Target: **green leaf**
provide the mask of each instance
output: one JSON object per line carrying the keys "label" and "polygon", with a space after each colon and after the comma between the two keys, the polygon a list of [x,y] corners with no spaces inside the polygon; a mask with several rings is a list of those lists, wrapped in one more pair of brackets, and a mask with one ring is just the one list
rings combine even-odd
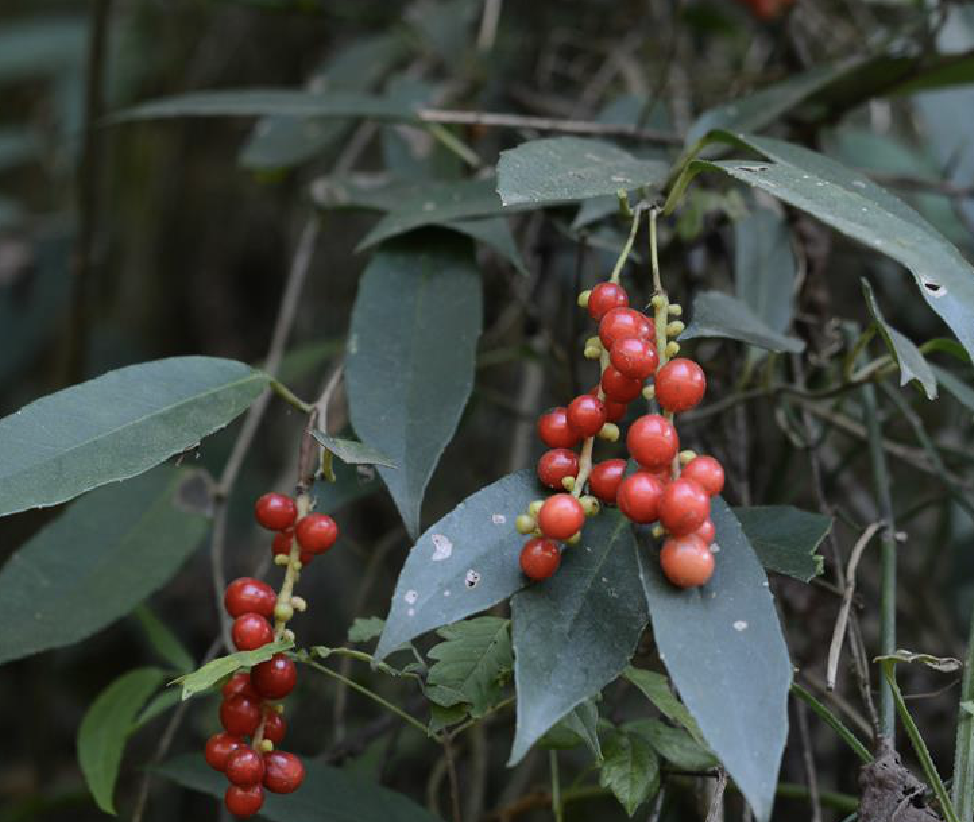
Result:
{"label": "green leaf", "polygon": [[637,668],[630,666],[623,673],[626,679],[636,686],[662,714],[672,721],[686,728],[693,738],[702,743],[703,736],[696,722],[687,709],[672,692],[668,678],[662,673]]}
{"label": "green leaf", "polygon": [[116,680],[100,694],[85,714],[79,729],[77,743],[78,757],[82,772],[99,808],[107,813],[115,815],[113,793],[125,745],[134,725],[137,714],[164,678],[163,672],[155,668],[140,668],[128,672]]}
{"label": "green leaf", "polygon": [[687,770],[704,770],[715,767],[718,763],[717,759],[707,747],[696,740],[685,729],[672,727],[656,719],[644,719],[626,723],[622,726],[623,730],[638,735],[647,741],[660,756],[677,768]]}
{"label": "green leaf", "polygon": [[189,673],[195,668],[194,660],[179,640],[172,632],[155,614],[148,606],[140,605],[134,612],[152,647],[160,657],[171,665],[173,669],[181,673]]}
{"label": "green leaf", "polygon": [[597,705],[593,699],[586,699],[577,706],[559,721],[558,725],[564,726],[570,732],[574,734],[589,747],[595,757],[597,763],[602,764],[603,758],[598,732],[599,713]]}
{"label": "green leaf", "polygon": [[629,816],[633,816],[640,805],[658,791],[660,783],[659,759],[650,744],[640,735],[613,729],[607,738],[603,747],[604,755],[599,781],[601,786],[612,791]]}
{"label": "green leaf", "polygon": [[354,620],[348,632],[347,637],[349,643],[365,643],[377,638],[381,635],[385,625],[385,620],[376,617],[363,618],[359,617]]}
{"label": "green leaf", "polygon": [[169,457],[198,444],[203,437],[228,424],[258,397],[269,381],[264,374],[236,361],[204,357],[178,357],[126,367],[42,398],[0,421],[0,515],[61,503],[101,485],[141,474]]}
{"label": "green leaf", "polygon": [[477,492],[427,530],[409,552],[399,577],[384,630],[374,655],[381,660],[403,644],[428,631],[454,622],[489,608],[522,588],[527,583],[519,567],[519,558],[525,539],[514,527],[515,520],[542,491],[533,470],[522,470],[501,479]]}
{"label": "green leaf", "polygon": [[382,485],[375,468],[367,465],[359,466],[349,465],[339,461],[337,464],[333,462],[332,469],[336,478],[334,482],[316,478],[312,490],[312,495],[316,500],[316,510],[323,512],[334,513],[343,507],[359,500],[381,489]]}
{"label": "green leaf", "polygon": [[170,579],[206,534],[208,519],[194,510],[188,501],[208,485],[203,474],[195,470],[162,468],[124,484],[101,489],[70,506],[11,556],[0,572],[0,663],[81,641],[127,613]]}
{"label": "green leaf", "polygon": [[717,561],[714,576],[706,586],[690,590],[675,589],[663,576],[655,553],[645,544],[638,554],[640,578],[644,587],[659,652],[679,694],[698,725],[706,743],[721,760],[761,822],[769,820],[788,726],[787,699],[793,671],[765,574],[738,521],[721,498],[712,499],[711,516],[716,528]]}
{"label": "green leaf", "polygon": [[469,714],[468,706],[462,703],[449,706],[440,705],[434,702],[430,702],[430,720],[428,726],[429,730],[433,733],[437,733],[468,718]]}
{"label": "green leaf", "polygon": [[49,75],[80,67],[85,59],[88,27],[87,19],[79,16],[54,16],[37,19],[20,18],[25,22],[7,21],[0,36],[0,79],[7,83],[27,77]]}
{"label": "green leaf", "polygon": [[[941,316],[970,354],[974,351],[974,271],[958,251],[918,214],[898,199],[859,174],[813,151],[783,141],[715,131],[710,139],[734,143],[751,149],[765,156],[767,161],[692,161],[689,175],[708,169],[722,172],[761,189],[809,213],[854,239],[897,260],[911,271],[924,299]],[[674,201],[683,184],[674,188]]]}
{"label": "green leaf", "polygon": [[429,650],[428,656],[436,661],[429,669],[425,692],[428,698],[440,705],[447,707],[458,704],[469,704],[473,716],[481,716],[501,700],[503,680],[513,667],[513,661],[508,620],[490,616],[482,616],[442,628],[437,632],[445,640]]}
{"label": "green leaf", "polygon": [[566,549],[558,573],[544,583],[533,585],[517,593],[511,600],[517,698],[517,726],[509,763],[517,763],[548,729],[584,700],[596,694],[625,669],[646,624],[645,604],[641,595],[636,564],[636,546],[628,521],[616,511],[606,511],[586,524],[579,544]]}
{"label": "green leaf", "polygon": [[804,341],[777,332],[768,326],[742,301],[730,295],[715,291],[699,291],[694,298],[691,323],[680,336],[681,340],[705,337],[716,337],[738,340],[770,351],[798,353],[804,350]]}
{"label": "green leaf", "polygon": [[935,399],[937,394],[937,384],[934,372],[914,343],[890,326],[886,321],[879,306],[872,288],[867,279],[861,278],[861,284],[869,312],[885,342],[888,349],[899,367],[900,373],[900,386],[905,385],[914,379],[918,382],[928,399]]}
{"label": "green leaf", "polygon": [[[314,760],[305,760],[306,776],[301,789],[287,796],[267,793],[259,815],[270,822],[441,822],[437,818],[402,794],[355,776],[341,769],[328,766]],[[154,770],[159,774],[181,785],[222,799],[227,785],[226,776],[209,768],[200,754],[188,754],[170,760]]]}
{"label": "green leaf", "polygon": [[137,730],[172,708],[181,702],[181,697],[179,692],[172,689],[159,692],[146,706],[138,716],[134,723],[134,729]]}
{"label": "green leaf", "polygon": [[181,688],[181,698],[185,700],[210,688],[218,682],[241,668],[250,668],[269,659],[277,653],[286,651],[293,647],[293,641],[283,639],[250,651],[238,651],[210,661],[197,670],[173,680],[170,684],[179,684]]}
{"label": "green leaf", "polygon": [[667,162],[639,159],[612,144],[599,140],[574,137],[556,137],[531,141],[502,152],[498,164],[497,191],[504,206],[527,205],[538,207],[572,202],[602,195],[613,195],[620,190],[631,190],[644,187],[659,190],[667,178],[669,168]]}
{"label": "green leaf", "polygon": [[419,534],[421,502],[428,482],[445,447],[453,435],[473,385],[476,346],[481,326],[481,283],[468,243],[449,242],[449,235],[427,235],[421,243],[402,243],[376,254],[362,278],[352,315],[346,367],[346,379],[352,424],[361,438],[391,457],[398,469],[378,468],[412,536]]}
{"label": "green leaf", "polygon": [[930,365],[933,371],[939,384],[943,386],[953,397],[970,411],[974,413],[974,389],[967,383],[962,380],[952,372],[934,365]]}
{"label": "green leaf", "polygon": [[787,505],[734,508],[733,513],[738,520],[748,541],[766,569],[791,576],[804,582],[808,582],[823,572],[824,560],[816,551],[832,526],[832,519],[825,515],[809,512]]}
{"label": "green leaf", "polygon": [[379,465],[395,469],[397,465],[381,452],[361,442],[334,437],[330,437],[315,429],[312,433],[316,441],[324,448],[346,463],[354,465]]}

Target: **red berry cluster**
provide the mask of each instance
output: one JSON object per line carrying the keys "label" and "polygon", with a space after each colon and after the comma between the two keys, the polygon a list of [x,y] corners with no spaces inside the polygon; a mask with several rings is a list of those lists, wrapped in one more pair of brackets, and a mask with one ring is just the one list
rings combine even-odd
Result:
{"label": "red berry cluster", "polygon": [[[670,306],[663,296],[653,298],[657,321],[630,307],[628,293],[612,280],[598,285],[579,300],[598,325],[598,336],[586,342],[585,356],[602,360],[600,384],[574,400],[539,417],[538,436],[550,449],[540,459],[536,470],[542,484],[560,492],[531,504],[527,513],[518,517],[517,526],[522,533],[534,535],[521,549],[520,568],[532,580],[545,580],[557,570],[562,554],[558,542],[577,542],[586,516],[597,514],[600,504],[616,505],[634,524],[656,524],[657,532],[667,535],[660,556],[662,571],[672,583],[683,588],[706,584],[714,570],[714,527],[710,517],[710,498],[722,491],[724,472],[717,459],[679,451],[679,439],[672,421],[673,415],[691,409],[701,401],[707,385],[704,372],[696,362],[685,358],[668,359],[680,346],[667,338],[683,331],[683,323],[667,319],[680,314],[680,306]],[[657,401],[662,413],[643,414],[630,425],[626,438],[627,451],[640,468],[626,477],[626,459],[611,459],[592,465],[593,437],[615,441],[620,437],[616,423],[624,418],[629,404],[640,396]],[[581,494],[586,483],[591,496]]]}
{"label": "red berry cluster", "polygon": [[[294,754],[273,749],[284,739],[286,727],[282,705],[277,703],[293,690],[297,677],[296,665],[287,655],[279,653],[246,672],[236,672],[224,685],[220,716],[224,731],[210,738],[205,747],[205,759],[210,766],[226,774],[230,784],[225,795],[225,803],[230,812],[243,819],[258,813],[263,803],[265,789],[275,793],[292,793],[304,780],[304,765]],[[226,589],[224,603],[227,612],[233,619],[231,636],[236,649],[244,651],[255,650],[285,635],[287,622],[295,611],[306,607],[303,599],[290,595],[298,571],[318,554],[327,550],[337,541],[338,529],[333,519],[326,515],[310,513],[298,519],[298,506],[291,498],[278,494],[265,494],[256,502],[255,513],[259,525],[276,532],[273,544],[274,562],[289,568],[280,599],[268,584],[250,577],[235,579]]]}

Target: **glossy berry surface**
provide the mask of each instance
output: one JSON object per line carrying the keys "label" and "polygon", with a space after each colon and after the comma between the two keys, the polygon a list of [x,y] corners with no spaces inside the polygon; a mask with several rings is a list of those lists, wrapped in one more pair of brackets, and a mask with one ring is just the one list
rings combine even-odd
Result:
{"label": "glossy berry surface", "polygon": [[628,408],[628,404],[624,402],[616,402],[608,399],[604,401],[604,405],[606,412],[606,421],[615,423],[620,421],[625,415]]}
{"label": "glossy berry surface", "polygon": [[298,523],[295,529],[296,539],[303,550],[316,554],[326,551],[335,543],[338,537],[338,528],[333,518],[327,515],[318,513],[313,513],[305,516]]}
{"label": "glossy berry surface", "polygon": [[276,745],[283,741],[286,733],[287,724],[281,713],[275,710],[271,708],[265,710],[264,727],[264,738],[268,740]]}
{"label": "glossy berry surface", "polygon": [[567,540],[582,528],[585,518],[584,511],[579,500],[570,494],[562,493],[548,498],[542,506],[537,518],[539,528],[544,536],[556,540]]}
{"label": "glossy berry surface", "polygon": [[647,524],[654,522],[659,518],[661,501],[664,494],[665,484],[658,476],[644,472],[638,472],[623,479],[618,488],[616,502],[620,510],[627,518],[636,523]]}
{"label": "glossy berry surface", "polygon": [[567,477],[576,477],[579,469],[579,459],[576,453],[568,449],[552,449],[543,454],[538,463],[537,472],[540,481],[551,489],[563,490],[562,480]]}
{"label": "glossy berry surface", "polygon": [[643,381],[626,376],[610,364],[603,373],[601,380],[601,387],[608,399],[618,402],[628,403],[640,396],[643,386]]}
{"label": "glossy berry surface", "polygon": [[673,460],[679,449],[679,438],[672,423],[661,415],[651,414],[640,417],[629,427],[626,442],[630,455],[644,468],[655,470],[664,469]]}
{"label": "glossy berry surface", "polygon": [[599,326],[599,337],[604,347],[609,351],[618,340],[630,338],[651,339],[655,333],[654,323],[647,317],[634,309],[626,308],[615,308],[608,312],[601,320]]}
{"label": "glossy berry surface", "polygon": [[247,613],[256,613],[269,618],[273,616],[276,602],[276,594],[270,586],[259,580],[249,577],[242,577],[231,582],[227,587],[224,598],[224,605],[229,615],[235,618]]}
{"label": "glossy berry surface", "polygon": [[299,758],[293,754],[283,751],[273,751],[265,755],[264,786],[273,793],[285,794],[293,792],[303,783],[305,771],[303,764]]}
{"label": "glossy berry surface", "polygon": [[256,814],[260,809],[263,803],[264,793],[261,785],[253,785],[248,788],[232,785],[225,792],[224,801],[227,808],[236,818],[248,818]]}
{"label": "glossy berry surface", "polygon": [[609,311],[615,308],[623,308],[629,306],[629,298],[624,288],[618,284],[605,282],[597,285],[591,290],[586,308],[591,318],[598,321]]}
{"label": "glossy berry surface", "polygon": [[655,345],[647,340],[635,338],[621,339],[613,345],[610,351],[610,360],[612,364],[623,376],[643,381],[655,371],[659,361]]}
{"label": "glossy berry surface", "polygon": [[619,486],[622,481],[626,468],[626,461],[622,459],[610,459],[594,465],[590,473],[589,482],[591,493],[604,503],[609,504],[615,504]]}
{"label": "glossy berry surface", "polygon": [[710,512],[710,500],[705,490],[696,482],[681,476],[667,484],[660,503],[659,516],[661,524],[674,536],[688,535],[699,528],[708,519]]}
{"label": "glossy berry surface", "polygon": [[709,456],[698,456],[693,459],[682,469],[681,476],[695,481],[702,486],[709,496],[717,496],[721,491],[724,484],[724,471],[719,461]]}
{"label": "glossy berry surface", "polygon": [[207,763],[211,768],[221,772],[225,770],[228,758],[233,752],[246,744],[239,737],[223,732],[211,736],[204,747],[204,756]]}
{"label": "glossy berry surface", "polygon": [[520,555],[520,566],[524,574],[529,578],[535,581],[544,580],[552,576],[560,565],[561,553],[557,543],[551,539],[538,537],[530,540],[523,546]]}
{"label": "glossy berry surface", "polygon": [[263,757],[250,746],[242,746],[230,754],[227,760],[225,771],[228,780],[235,785],[245,787],[258,784],[262,781],[264,774],[264,766]]}
{"label": "glossy berry surface", "polygon": [[703,398],[706,388],[706,379],[702,368],[694,361],[684,358],[677,358],[670,361],[660,369],[655,378],[655,398],[663,409],[675,412],[684,412],[696,406]]}
{"label": "glossy berry surface", "polygon": [[259,698],[251,683],[250,673],[239,671],[232,675],[224,685],[222,689],[222,695],[226,699],[237,694],[242,694],[256,700]]}
{"label": "glossy berry surface", "polygon": [[255,732],[259,724],[261,715],[259,702],[243,695],[239,694],[223,701],[220,710],[220,717],[221,723],[228,734],[241,737],[250,736]]}
{"label": "glossy berry surface", "polygon": [[572,401],[567,410],[568,423],[575,435],[582,439],[595,436],[606,422],[606,412],[604,404],[600,399],[589,394],[583,394]]}
{"label": "glossy berry surface", "polygon": [[240,616],[235,619],[231,628],[231,636],[236,649],[244,651],[255,650],[273,641],[274,633],[266,618],[256,613],[248,613]]}
{"label": "glossy berry surface", "polygon": [[277,653],[270,659],[255,666],[251,673],[251,679],[254,688],[261,697],[271,700],[281,699],[288,695],[294,688],[297,677],[296,667],[293,661],[283,654]]}
{"label": "glossy berry surface", "polygon": [[538,421],[538,434],[541,440],[550,448],[571,448],[578,443],[579,437],[569,425],[567,408],[558,407],[541,416]]}
{"label": "glossy berry surface", "polygon": [[715,564],[714,556],[702,539],[694,535],[671,537],[665,540],[660,556],[661,570],[672,584],[682,588],[698,587],[707,583],[713,575]]}
{"label": "glossy berry surface", "polygon": [[275,535],[272,544],[272,550],[274,555],[289,554],[294,536],[294,532],[293,528],[289,528],[276,534]]}
{"label": "glossy berry surface", "polygon": [[693,535],[697,536],[708,546],[713,543],[716,536],[716,532],[714,524],[711,519],[708,518],[700,527],[693,532]]}
{"label": "glossy berry surface", "polygon": [[263,527],[270,530],[281,531],[293,525],[297,517],[297,507],[295,501],[284,495],[276,493],[268,493],[261,496],[255,504],[255,514],[257,522]]}

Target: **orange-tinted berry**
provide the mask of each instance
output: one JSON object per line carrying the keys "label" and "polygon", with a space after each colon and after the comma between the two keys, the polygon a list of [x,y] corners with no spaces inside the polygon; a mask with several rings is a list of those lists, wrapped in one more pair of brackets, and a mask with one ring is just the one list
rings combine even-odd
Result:
{"label": "orange-tinted berry", "polygon": [[537,518],[539,528],[544,536],[556,540],[567,540],[582,528],[585,518],[584,510],[578,499],[568,493],[562,493],[551,496],[543,503]]}
{"label": "orange-tinted berry", "polygon": [[610,360],[612,364],[623,376],[642,381],[655,372],[659,359],[655,345],[648,340],[635,338],[628,338],[617,341],[610,350]]}
{"label": "orange-tinted berry", "polygon": [[567,411],[568,423],[574,433],[580,438],[587,438],[595,436],[606,422],[606,411],[603,401],[589,394],[584,394],[575,398],[570,404]]}
{"label": "orange-tinted berry", "polygon": [[677,358],[670,361],[660,369],[655,378],[655,398],[663,409],[675,412],[684,412],[696,406],[703,398],[706,388],[706,379],[702,368],[694,361],[684,358]]}
{"label": "orange-tinted berry", "polygon": [[669,537],[665,541],[660,554],[661,569],[671,583],[682,588],[698,587],[707,583],[712,576],[715,565],[714,555],[701,538],[693,534],[680,537]]}
{"label": "orange-tinted berry", "polygon": [[529,578],[535,581],[540,581],[551,577],[560,565],[561,553],[557,543],[551,539],[538,537],[530,540],[524,545],[520,554],[520,566],[524,574]]}
{"label": "orange-tinted berry", "polygon": [[573,448],[581,437],[569,426],[567,409],[563,407],[558,407],[541,416],[538,421],[538,433],[541,440],[550,448]]}
{"label": "orange-tinted berry", "polygon": [[661,415],[649,414],[639,418],[630,426],[626,441],[630,455],[643,467],[652,470],[664,469],[673,460],[679,449],[679,439],[673,424]]}
{"label": "orange-tinted berry", "polygon": [[717,496],[721,491],[724,484],[724,471],[719,461],[709,456],[696,456],[682,469],[681,476],[694,480],[701,485],[709,496]]}
{"label": "orange-tinted berry", "polygon": [[609,504],[615,504],[619,486],[623,479],[626,468],[626,461],[622,459],[610,459],[594,465],[590,473],[589,482],[591,493],[604,503]]}
{"label": "orange-tinted berry", "polygon": [[710,508],[710,501],[705,490],[695,481],[681,476],[667,484],[660,503],[659,516],[662,525],[674,536],[688,535],[699,528],[709,518]]}
{"label": "orange-tinted berry", "polygon": [[567,477],[576,477],[579,469],[579,458],[575,452],[567,449],[560,448],[547,451],[539,460],[537,468],[537,473],[541,482],[550,488],[558,490],[563,490],[562,480]]}
{"label": "orange-tinted berry", "polygon": [[628,307],[629,299],[625,290],[618,284],[605,282],[597,285],[590,291],[587,307],[589,315],[595,320],[600,320],[610,309]]}
{"label": "orange-tinted berry", "polygon": [[664,494],[665,484],[658,476],[644,472],[638,472],[623,479],[618,488],[616,502],[621,512],[632,521],[639,524],[648,524],[656,521],[659,517],[661,500]]}

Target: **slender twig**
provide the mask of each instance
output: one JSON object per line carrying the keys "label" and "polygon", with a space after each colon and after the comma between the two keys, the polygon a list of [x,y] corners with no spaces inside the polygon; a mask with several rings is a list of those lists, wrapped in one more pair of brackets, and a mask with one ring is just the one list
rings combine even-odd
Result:
{"label": "slender twig", "polygon": [[485,52],[491,51],[494,45],[503,4],[503,0],[485,0],[477,42],[478,51]]}
{"label": "slender twig", "polygon": [[952,792],[958,817],[963,820],[970,820],[974,814],[974,718],[969,709],[971,701],[974,701],[974,614],[972,614],[969,631],[968,647],[964,670],[962,687],[958,710]]}
{"label": "slender twig", "polygon": [[557,750],[549,750],[549,762],[551,783],[552,805],[553,814],[556,822],[563,822],[564,817],[557,757]]}
{"label": "slender twig", "polygon": [[718,772],[718,780],[714,787],[709,810],[706,818],[706,822],[716,822],[723,818],[723,798],[727,786],[728,778],[726,770],[721,767]]}
{"label": "slender twig", "polygon": [[[805,703],[821,718],[826,722],[860,759],[864,763],[870,763],[874,758],[867,749],[849,728],[810,692],[796,682],[792,682],[791,692]],[[872,731],[864,722],[861,726],[868,732]]]}
{"label": "slender twig", "polygon": [[801,741],[803,763],[809,792],[809,803],[811,807],[810,822],[821,822],[822,814],[817,773],[809,731],[806,704],[796,701],[795,706],[798,723],[799,736]]}

